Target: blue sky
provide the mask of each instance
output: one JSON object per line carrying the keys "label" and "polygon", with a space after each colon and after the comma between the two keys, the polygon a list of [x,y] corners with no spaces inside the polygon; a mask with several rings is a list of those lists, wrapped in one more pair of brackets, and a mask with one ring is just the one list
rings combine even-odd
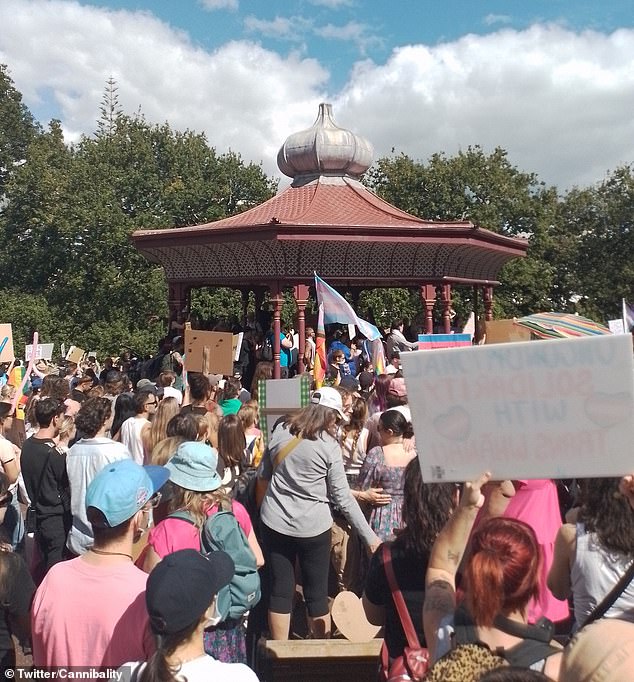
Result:
{"label": "blue sky", "polygon": [[60,117],[68,140],[93,133],[105,82],[111,75],[118,83],[120,100],[128,114],[141,110],[148,120],[203,132],[220,152],[231,149],[276,175],[275,152],[290,133],[312,125],[320,101],[331,101],[337,123],[367,137],[375,148],[375,158],[397,151],[422,160],[439,151],[449,155],[476,143],[488,151],[502,145],[515,165],[562,189],[599,182],[609,170],[634,160],[634,18],[632,0],[445,0],[439,3],[426,0],[163,0],[0,0],[0,61],[6,63],[28,106],[42,122]]}

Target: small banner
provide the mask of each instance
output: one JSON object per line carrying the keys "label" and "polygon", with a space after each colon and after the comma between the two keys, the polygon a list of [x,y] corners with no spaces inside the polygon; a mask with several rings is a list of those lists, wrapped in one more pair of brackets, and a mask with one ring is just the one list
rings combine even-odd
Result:
{"label": "small banner", "polygon": [[292,379],[267,380],[261,379],[258,383],[259,425],[266,446],[268,443],[275,423],[280,417],[296,412],[309,404],[310,396],[310,376],[303,375]]}

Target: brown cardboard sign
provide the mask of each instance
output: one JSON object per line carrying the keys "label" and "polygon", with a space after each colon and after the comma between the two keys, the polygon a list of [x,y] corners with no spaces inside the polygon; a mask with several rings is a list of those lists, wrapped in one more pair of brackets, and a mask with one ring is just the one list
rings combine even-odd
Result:
{"label": "brown cardboard sign", "polygon": [[485,344],[492,344],[513,342],[526,341],[532,340],[530,330],[516,324],[513,319],[504,319],[485,322]]}
{"label": "brown cardboard sign", "polygon": [[0,363],[9,363],[15,359],[13,341],[12,326],[9,322],[4,324],[0,324]]}
{"label": "brown cardboard sign", "polygon": [[184,332],[185,367],[188,372],[198,372],[233,376],[233,335],[229,333],[208,331],[191,329],[190,325],[186,325]]}

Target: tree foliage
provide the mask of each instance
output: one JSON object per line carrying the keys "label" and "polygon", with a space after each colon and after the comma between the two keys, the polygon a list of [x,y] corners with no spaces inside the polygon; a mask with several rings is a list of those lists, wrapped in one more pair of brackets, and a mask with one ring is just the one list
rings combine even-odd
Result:
{"label": "tree foliage", "polygon": [[[245,164],[237,153],[218,155],[201,133],[172,131],[168,124],[151,125],[141,117],[122,114],[116,95],[116,84],[110,79],[102,102],[101,117],[94,136],[85,136],[75,146],[65,144],[59,122],[53,120],[46,131],[35,131],[24,149],[25,162],[14,169],[6,181],[4,207],[0,216],[0,240],[4,289],[9,292],[22,291],[26,307],[40,311],[43,300],[60,325],[41,333],[43,341],[66,342],[106,353],[127,346],[139,352],[153,351],[165,328],[166,290],[162,269],[146,261],[129,240],[132,231],[143,228],[168,228],[208,222],[237,212],[271,197],[276,186],[256,164]],[[8,101],[20,101],[15,92]]]}

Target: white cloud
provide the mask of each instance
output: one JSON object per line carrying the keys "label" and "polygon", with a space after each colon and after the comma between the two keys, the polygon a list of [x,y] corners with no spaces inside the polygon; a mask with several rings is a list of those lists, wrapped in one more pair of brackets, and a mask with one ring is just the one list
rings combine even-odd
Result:
{"label": "white cloud", "polygon": [[276,17],[272,20],[265,20],[259,19],[252,14],[244,18],[244,28],[249,33],[258,33],[265,37],[298,42],[302,40],[306,31],[310,30],[312,25],[310,21],[299,16],[287,17]]}
{"label": "white cloud", "polygon": [[221,9],[238,10],[239,4],[239,0],[199,0],[199,4],[204,8],[213,11]]}
{"label": "white cloud", "polygon": [[634,160],[634,30],[624,28],[610,35],[588,32],[576,34],[560,26],[536,26],[524,31],[503,30],[484,36],[471,35],[436,46],[413,45],[396,48],[384,65],[365,60],[356,64],[342,93],[327,95],[329,74],[317,60],[302,57],[304,45],[285,57],[250,41],[231,41],[210,52],[197,46],[185,35],[147,13],[106,10],[68,0],[1,0],[0,23],[12,30],[0,32],[0,62],[6,63],[29,108],[39,107],[42,100],[53,96],[68,137],[93,132],[106,80],[112,75],[118,81],[120,102],[129,114],[141,108],[147,120],[203,132],[220,153],[232,148],[247,160],[262,161],[268,174],[277,173],[275,162],[277,150],[289,134],[312,125],[319,101],[332,101],[337,123],[369,138],[380,157],[394,148],[422,161],[437,151],[451,155],[469,145],[480,144],[488,151],[499,145],[507,149],[512,163],[563,189],[574,184],[586,185],[603,178],[607,170]]}
{"label": "white cloud", "polygon": [[483,22],[485,25],[490,26],[498,24],[507,24],[511,23],[512,19],[509,15],[497,14],[489,14],[484,17]]}
{"label": "white cloud", "polygon": [[438,151],[451,155],[470,145],[480,144],[488,151],[499,145],[509,152],[510,161],[526,172],[537,172],[541,179],[564,189],[574,184],[585,185],[602,179],[607,171],[634,159],[634,31],[623,29],[608,36],[588,31],[578,35],[557,26],[535,26],[523,32],[506,30],[485,36],[468,35],[455,42],[432,47],[418,45],[397,48],[384,66],[367,61],[358,64],[334,108],[338,118],[371,140],[380,156],[394,148],[420,160]]}
{"label": "white cloud", "polygon": [[332,39],[351,42],[357,46],[362,55],[365,55],[372,46],[380,46],[383,42],[379,37],[371,34],[371,28],[366,24],[352,21],[344,25],[339,26],[331,24],[314,28],[314,34],[326,39]]}

